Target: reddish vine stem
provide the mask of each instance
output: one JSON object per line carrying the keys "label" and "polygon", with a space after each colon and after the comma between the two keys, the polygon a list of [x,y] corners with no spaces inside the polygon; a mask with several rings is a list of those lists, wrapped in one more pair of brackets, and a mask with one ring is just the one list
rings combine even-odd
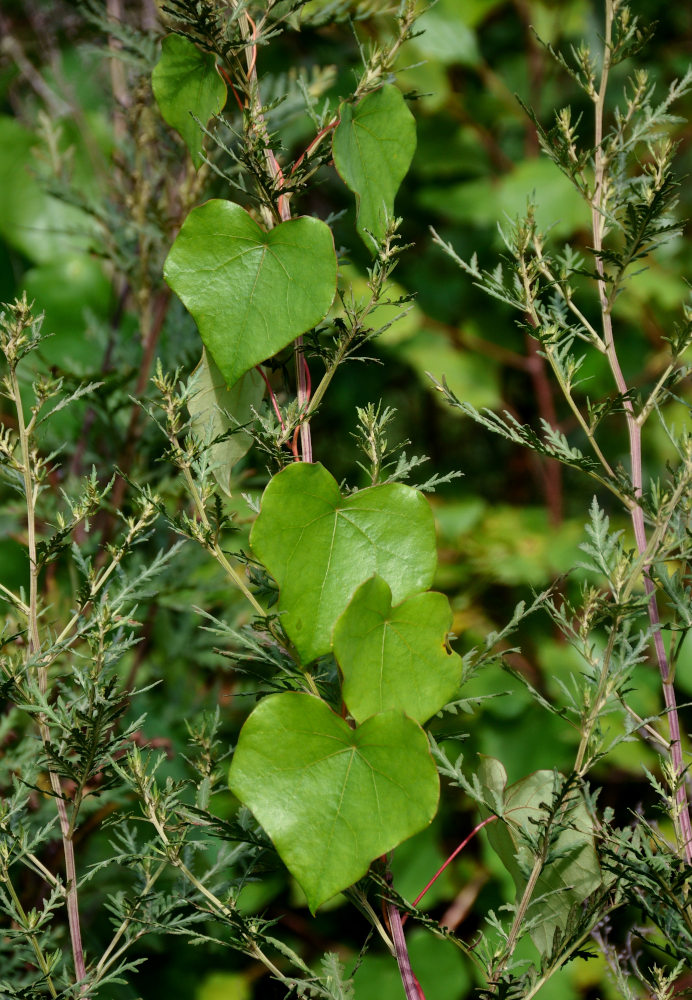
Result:
{"label": "reddish vine stem", "polygon": [[217,63],[217,68],[226,83],[232,91],[241,114],[245,111],[245,107],[234,85],[230,76],[224,67]]}
{"label": "reddish vine stem", "polygon": [[399,971],[407,1000],[426,1000],[424,993],[411,967],[401,916],[397,907],[393,903],[387,902],[387,914],[392,935]]}
{"label": "reddish vine stem", "polygon": [[[476,826],[444,862],[430,880],[413,901],[413,907],[417,906],[420,901],[430,889],[435,882],[458,855],[468,844],[475,835],[484,827],[497,819],[496,814],[488,817]],[[406,921],[409,914],[404,914],[402,921],[402,926]]]}
{"label": "reddish vine stem", "polygon": [[[248,46],[246,54],[247,64],[247,77],[251,101],[258,130],[265,142],[266,148],[265,156],[269,172],[275,183],[277,190],[282,191],[285,182],[283,173],[274,153],[270,147],[259,95],[257,72],[257,26],[251,17],[245,12],[243,16],[249,28]],[[309,402],[308,382],[305,370],[307,366],[303,353],[303,339],[301,335],[294,340],[294,355],[296,371],[297,395],[299,413],[303,414]],[[310,425],[307,420],[301,419],[294,437],[292,449],[296,461],[312,462],[312,449]],[[279,195],[277,206],[281,222],[289,221],[291,217],[289,195],[284,192]],[[297,447],[298,435],[300,439],[300,454]],[[272,221],[268,219],[268,223],[271,229]]]}
{"label": "reddish vine stem", "polygon": [[309,158],[325,136],[330,132],[335,129],[340,122],[340,118],[336,115],[327,125],[322,128],[296,161],[291,170],[291,177],[306,158]]}
{"label": "reddish vine stem", "polygon": [[285,431],[285,424],[275,395],[268,378],[260,365],[256,365],[256,369],[263,380],[267,389],[271,403],[281,427],[282,431]]}

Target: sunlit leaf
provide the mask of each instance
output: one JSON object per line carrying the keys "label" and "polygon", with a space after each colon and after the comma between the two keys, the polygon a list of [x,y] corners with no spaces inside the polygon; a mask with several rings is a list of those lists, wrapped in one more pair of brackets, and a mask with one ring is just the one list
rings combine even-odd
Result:
{"label": "sunlit leaf", "polygon": [[428,592],[417,594],[392,607],[391,590],[385,581],[376,576],[360,586],[337,624],[334,635],[334,651],[344,678],[342,693],[346,704],[357,723],[376,713],[394,709],[401,710],[422,724],[456,695],[462,673],[462,658],[446,649],[446,639],[453,621],[448,599],[440,593]]}
{"label": "sunlit leaf", "polygon": [[335,293],[337,264],[331,232],[324,222],[312,217],[303,217],[285,222],[265,232],[243,208],[229,201],[214,199],[193,210],[187,217],[163,267],[166,281],[181,299],[196,321],[202,339],[229,386],[233,386],[244,373],[276,353],[320,321],[328,311]]}
{"label": "sunlit leaf", "polygon": [[286,693],[264,698],[251,714],[241,732],[229,775],[230,790],[251,810],[271,838],[280,856],[305,891],[311,911],[362,877],[372,861],[430,823],[438,807],[439,781],[423,729],[398,711],[375,716],[354,730],[322,701],[308,694]]}
{"label": "sunlit leaf", "polygon": [[381,485],[342,498],[336,481],[321,464],[294,463],[273,478],[265,491],[259,515],[252,529],[251,544],[255,553],[273,575],[280,587],[279,609],[283,626],[306,663],[330,650],[334,626],[358,586],[377,572],[388,584],[395,602],[430,586],[437,559],[432,511],[421,493],[403,484]]}

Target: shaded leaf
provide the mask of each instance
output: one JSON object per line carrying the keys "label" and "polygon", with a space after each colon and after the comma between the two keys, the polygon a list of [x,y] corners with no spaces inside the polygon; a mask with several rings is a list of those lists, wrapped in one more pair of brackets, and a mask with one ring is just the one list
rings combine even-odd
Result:
{"label": "shaded leaf", "polygon": [[559,794],[560,776],[553,770],[537,771],[507,788],[505,767],[494,758],[483,758],[478,774],[491,802],[493,796],[500,798],[504,805],[503,819],[487,826],[488,839],[515,883],[519,897],[527,886],[527,874],[533,867],[538,854],[536,847],[549,819],[555,827],[544,865],[537,881],[529,916],[540,921],[531,931],[532,941],[543,955],[551,954],[555,929],[565,930],[572,909],[600,887],[602,878],[593,838],[593,823],[580,794],[573,790],[558,803],[555,817],[551,820],[551,807]]}
{"label": "shaded leaf", "polygon": [[162,116],[166,122],[178,131],[190,151],[194,163],[197,168],[203,163],[202,148],[203,134],[195,117],[206,126],[213,115],[220,113],[226,102],[226,86],[217,68],[214,55],[201,50],[190,40],[180,35],[172,34],[162,40],[162,55],[152,73],[152,88]]}
{"label": "shaded leaf", "polygon": [[230,489],[232,468],[247,452],[252,444],[252,437],[244,431],[238,431],[237,427],[252,419],[254,409],[258,409],[264,394],[264,382],[256,371],[250,370],[232,387],[228,388],[224,378],[211,356],[205,350],[195,370],[195,390],[187,402],[192,422],[192,430],[203,442],[210,442],[223,435],[231,433],[222,440],[211,445],[210,451],[215,479],[226,494],[231,495]]}
{"label": "shaded leaf", "polygon": [[333,140],[333,152],[336,168],[346,184],[357,196],[357,227],[362,236],[367,229],[380,241],[384,236],[387,216],[393,215],[395,195],[411,163],[416,145],[415,121],[400,91],[394,85],[386,85],[376,91],[368,94],[355,105],[344,103],[340,109],[340,122],[335,130]]}
{"label": "shaded leaf", "polygon": [[589,223],[588,209],[579,193],[565,176],[548,159],[526,159],[517,164],[514,170],[498,179],[486,178],[468,181],[450,186],[435,185],[421,189],[418,199],[421,206],[449,220],[460,223],[496,227],[498,219],[525,217],[529,198],[533,196],[536,202],[535,213],[537,225],[540,230],[549,229],[554,238],[566,238],[576,231],[587,230]]}
{"label": "shaded leaf", "polygon": [[90,250],[98,231],[93,219],[80,209],[48,194],[36,176],[40,161],[33,151],[38,138],[9,115],[0,115],[0,236],[34,262],[53,265],[66,254],[74,255]]}

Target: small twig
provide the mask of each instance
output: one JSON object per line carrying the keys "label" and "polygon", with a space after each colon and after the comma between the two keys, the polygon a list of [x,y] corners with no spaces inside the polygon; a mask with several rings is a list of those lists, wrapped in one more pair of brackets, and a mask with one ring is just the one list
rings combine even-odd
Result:
{"label": "small twig", "polygon": [[[413,901],[413,907],[417,906],[420,901],[425,895],[436,881],[451,863],[479,831],[492,822],[499,818],[495,815],[491,815],[477,825],[457,847],[437,871],[430,880]],[[409,914],[404,914],[402,920],[402,924],[406,922]]]}
{"label": "small twig", "polygon": [[282,430],[285,431],[285,423],[273,390],[268,378],[260,365],[256,365],[256,369],[263,380],[267,389],[271,403]]}

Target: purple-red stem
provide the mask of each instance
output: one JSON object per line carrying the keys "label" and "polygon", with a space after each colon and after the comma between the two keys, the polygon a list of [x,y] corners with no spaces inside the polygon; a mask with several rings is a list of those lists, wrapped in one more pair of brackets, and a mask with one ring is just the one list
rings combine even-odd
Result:
{"label": "purple-red stem", "polygon": [[282,430],[285,430],[285,424],[273,390],[269,381],[261,366],[257,364],[256,369],[262,378],[267,389],[272,406],[279,422]]}
{"label": "purple-red stem", "polygon": [[401,916],[396,906],[392,902],[387,902],[387,912],[400,974],[407,1000],[425,1000],[425,995],[411,967]]}
{"label": "purple-red stem", "polygon": [[[248,80],[252,82],[253,90],[257,104],[257,118],[267,140],[266,160],[268,168],[280,192],[284,187],[284,175],[274,153],[269,146],[258,94],[257,67],[256,24],[246,11],[244,16],[251,28],[252,44],[248,47],[247,58],[248,65],[247,74]],[[306,380],[307,363],[303,354],[303,339],[300,335],[294,342],[294,354],[296,369],[297,395],[299,414],[306,409],[310,398],[309,381],[309,372]],[[295,459],[311,463],[312,457],[311,430],[308,421],[302,421],[298,427],[301,447],[299,454],[295,435],[292,444],[292,449]],[[282,222],[288,221],[292,218],[287,194],[281,194],[278,199],[278,210]]]}
{"label": "purple-red stem", "polygon": [[[603,111],[608,80],[614,10],[612,0],[606,0],[606,24],[603,67],[595,115],[595,183],[592,204],[592,227],[598,289],[607,359],[618,391],[622,397],[629,437],[631,472],[635,503],[629,509],[638,552],[643,557],[648,545],[643,510],[641,504],[643,488],[641,427],[636,417],[616,350],[612,326],[611,305],[606,287],[602,256],[604,216],[604,178],[605,166],[602,148],[603,136]],[[648,614],[653,633],[655,652],[660,674],[669,727],[671,761],[675,777],[679,784],[676,794],[678,814],[675,825],[682,841],[682,847],[687,864],[692,864],[692,825],[685,783],[680,728],[675,692],[660,627],[660,619],[654,585],[650,577],[651,566],[648,562],[643,567],[644,588],[648,596]]]}

